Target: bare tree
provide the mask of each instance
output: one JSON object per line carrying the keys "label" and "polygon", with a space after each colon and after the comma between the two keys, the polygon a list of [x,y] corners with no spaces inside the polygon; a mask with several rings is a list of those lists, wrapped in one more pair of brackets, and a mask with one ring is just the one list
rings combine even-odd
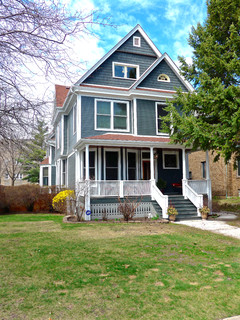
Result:
{"label": "bare tree", "polygon": [[4,140],[6,141],[1,141],[0,146],[0,163],[1,171],[3,174],[7,174],[11,180],[11,185],[14,186],[16,180],[19,176],[21,174],[22,164],[19,160],[22,154],[23,150],[20,146],[20,144],[24,145],[24,141],[20,142],[19,140],[17,143],[11,140]]}
{"label": "bare tree", "polygon": [[70,68],[70,64],[79,68],[81,61],[73,61],[72,56],[69,55],[69,40],[75,37],[82,37],[87,34],[93,34],[93,25],[98,24],[107,25],[107,21],[98,17],[96,12],[87,13],[80,11],[72,12],[58,0],[51,0],[47,1],[43,0],[0,0],[0,112],[0,137],[5,139],[10,137],[21,130],[28,132],[35,117],[41,114],[42,107],[47,101],[40,101],[33,96],[29,87],[33,86],[31,79],[35,73],[44,72],[45,76],[50,76],[56,74],[70,77],[69,70],[74,70]]}

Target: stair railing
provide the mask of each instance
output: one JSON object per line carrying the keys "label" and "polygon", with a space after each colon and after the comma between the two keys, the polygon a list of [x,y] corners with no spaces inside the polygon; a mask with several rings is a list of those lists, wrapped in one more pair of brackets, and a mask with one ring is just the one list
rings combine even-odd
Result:
{"label": "stair railing", "polygon": [[168,218],[167,212],[168,204],[168,197],[167,195],[163,195],[161,191],[160,191],[156,185],[155,180],[151,181],[151,196],[152,200],[155,200],[161,208],[162,210],[162,216],[164,219]]}
{"label": "stair railing", "polygon": [[201,214],[199,210],[202,206],[203,208],[203,195],[201,194],[197,194],[189,185],[187,181],[185,181],[184,196],[184,197],[189,199],[197,209],[197,212],[198,216],[201,216]]}

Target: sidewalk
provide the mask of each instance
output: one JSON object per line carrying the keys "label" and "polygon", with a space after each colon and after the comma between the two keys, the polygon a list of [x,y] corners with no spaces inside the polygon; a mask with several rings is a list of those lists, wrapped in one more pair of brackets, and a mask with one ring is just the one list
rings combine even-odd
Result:
{"label": "sidewalk", "polygon": [[234,220],[234,215],[232,214],[223,213],[215,220],[190,220],[175,222],[175,223],[179,224],[183,224],[192,227],[198,228],[203,230],[212,231],[212,232],[240,239],[240,228],[228,225],[225,221],[218,221],[221,220]]}

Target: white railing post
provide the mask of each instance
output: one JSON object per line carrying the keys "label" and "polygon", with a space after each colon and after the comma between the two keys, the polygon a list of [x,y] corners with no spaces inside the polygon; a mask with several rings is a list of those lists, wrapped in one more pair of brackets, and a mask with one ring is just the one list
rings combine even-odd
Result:
{"label": "white railing post", "polygon": [[123,182],[121,179],[119,187],[119,194],[120,198],[123,198],[124,197],[123,188]]}
{"label": "white railing post", "polygon": [[186,195],[186,186],[187,182],[186,173],[186,156],[185,149],[182,149],[182,169],[183,173],[182,186],[182,193],[185,199],[187,198]]}
{"label": "white railing post", "polygon": [[162,210],[162,216],[164,219],[168,218],[167,214],[168,204],[168,197],[167,195],[163,195],[159,189],[158,189],[156,185],[155,180],[152,180],[151,183],[151,196],[152,200],[155,200],[161,208]]}
{"label": "white railing post", "polygon": [[85,220],[89,221],[90,219],[91,221],[91,215],[87,215],[87,211],[90,210],[90,180],[85,180]]}

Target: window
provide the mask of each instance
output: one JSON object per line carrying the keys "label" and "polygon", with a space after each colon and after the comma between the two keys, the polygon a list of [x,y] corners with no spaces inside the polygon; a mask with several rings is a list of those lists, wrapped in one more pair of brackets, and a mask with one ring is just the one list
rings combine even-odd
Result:
{"label": "window", "polygon": [[43,167],[43,186],[48,186],[48,167]]}
{"label": "window", "polygon": [[164,129],[161,128],[162,119],[161,119],[162,117],[167,115],[167,112],[163,109],[167,106],[166,105],[165,103],[156,103],[156,134],[158,135],[162,134],[160,135],[166,134],[164,135],[168,134],[162,130]]}
{"label": "window", "polygon": [[[95,180],[95,162],[96,158],[95,155],[95,151],[89,151],[89,177],[91,180]],[[85,150],[83,153],[84,170],[84,177],[86,177],[86,169],[85,154]]]}
{"label": "window", "polygon": [[157,79],[158,81],[165,82],[170,82],[170,79],[168,75],[164,74],[160,74]]}
{"label": "window", "polygon": [[201,162],[201,166],[202,176],[203,179],[206,179],[206,161],[202,161],[204,162]]}
{"label": "window", "polygon": [[6,171],[5,175],[5,179],[9,179],[10,178],[8,173]]}
{"label": "window", "polygon": [[117,151],[105,151],[105,179],[108,180],[118,180],[119,172],[118,166],[119,156],[119,152]]}
{"label": "window", "polygon": [[163,168],[166,169],[179,169],[179,152],[177,151],[163,151]]}
{"label": "window", "polygon": [[77,106],[78,105],[74,104],[73,109],[73,135],[76,131],[77,123]]}
{"label": "window", "polygon": [[136,65],[124,64],[113,62],[113,77],[128,79],[137,79],[139,76],[139,66]]}
{"label": "window", "polygon": [[136,152],[128,152],[128,180],[136,180],[137,178],[137,159],[136,155],[137,156]]}
{"label": "window", "polygon": [[19,180],[22,180],[23,176],[22,173],[19,173],[15,175],[15,178]]}
{"label": "window", "polygon": [[240,177],[240,159],[238,160],[237,161],[237,176]]}
{"label": "window", "polygon": [[129,129],[129,104],[126,102],[115,101],[103,100],[96,100],[95,107],[95,129],[109,130],[128,131]]}
{"label": "window", "polygon": [[66,185],[66,163],[67,161],[66,160],[62,160],[62,178],[61,185]]}
{"label": "window", "polygon": [[141,38],[139,37],[133,37],[133,46],[137,47],[141,47]]}

